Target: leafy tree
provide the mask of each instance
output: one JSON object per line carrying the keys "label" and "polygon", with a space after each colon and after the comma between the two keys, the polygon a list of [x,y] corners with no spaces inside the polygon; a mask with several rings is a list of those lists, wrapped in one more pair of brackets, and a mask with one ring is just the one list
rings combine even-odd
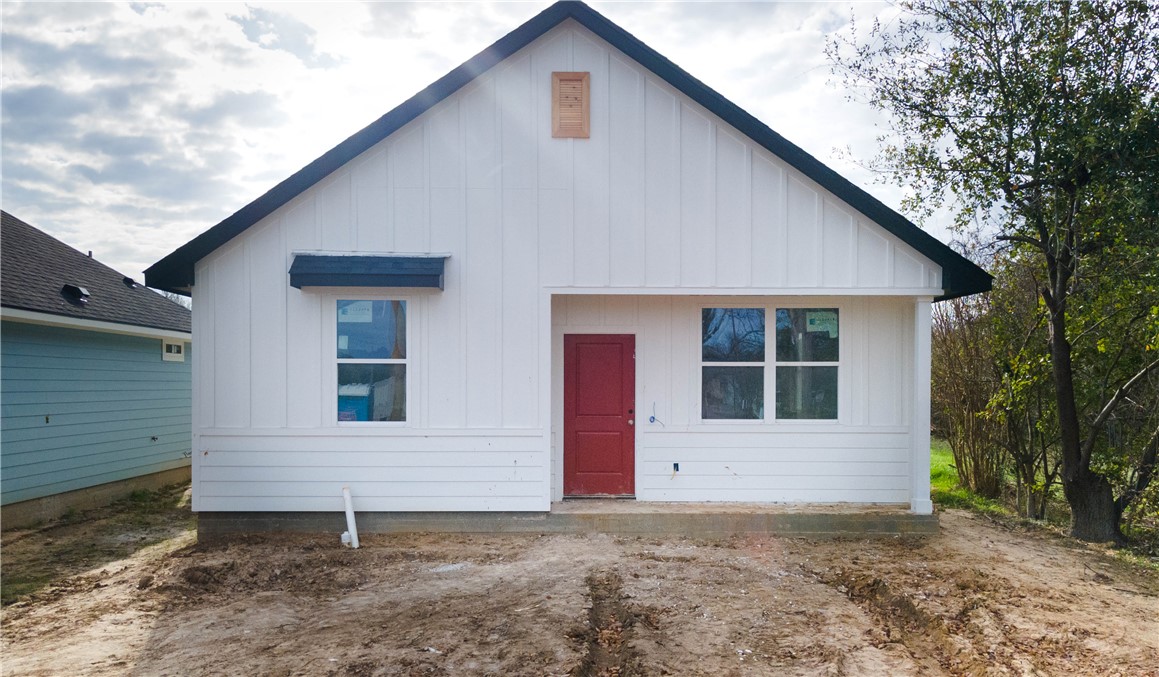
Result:
{"label": "leafy tree", "polygon": [[[905,207],[921,216],[947,205],[954,210],[960,229],[978,228],[1018,255],[1033,256],[1044,272],[1038,292],[1045,311],[1046,338],[1062,464],[1061,481],[1072,514],[1071,534],[1084,540],[1122,540],[1118,522],[1131,499],[1149,483],[1156,462],[1151,430],[1136,429],[1112,442],[1113,429],[1142,425],[1146,416],[1128,416],[1134,401],[1155,401],[1153,374],[1159,367],[1159,321],[1156,250],[1159,240],[1159,13],[1146,2],[1134,0],[1029,2],[917,0],[903,4],[903,15],[888,25],[874,24],[865,41],[832,42],[829,56],[850,85],[864,88],[870,104],[891,114],[895,142],[885,144],[879,166],[913,191]],[[1133,478],[1116,499],[1113,482],[1124,477]],[[1122,462],[1131,456],[1137,461],[1128,470]],[[1140,444],[1128,453],[1122,445]]]}
{"label": "leafy tree", "polygon": [[1058,451],[1058,438],[1053,394],[1050,385],[1050,363],[1047,348],[1046,311],[1038,295],[1041,273],[1034,257],[1011,252],[994,258],[991,269],[996,279],[987,302],[989,324],[993,333],[991,342],[992,356],[1001,375],[1001,382],[988,404],[987,415],[1003,424],[1002,444],[1013,468],[1018,491],[1017,502],[1020,511],[1029,518],[1044,519],[1051,490],[1058,476],[1061,460]]}
{"label": "leafy tree", "polygon": [[1002,378],[993,353],[994,336],[988,304],[982,299],[974,297],[954,299],[934,307],[932,327],[932,380],[937,385],[931,394],[932,417],[938,427],[938,434],[944,436],[950,445],[960,482],[976,494],[992,499],[1001,498],[1006,458],[1001,452],[1003,421],[988,415],[990,401],[994,398]]}

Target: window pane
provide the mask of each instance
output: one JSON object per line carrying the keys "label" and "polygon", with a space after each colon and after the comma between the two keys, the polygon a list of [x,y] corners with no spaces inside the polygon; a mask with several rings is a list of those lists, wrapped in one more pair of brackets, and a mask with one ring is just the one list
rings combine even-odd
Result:
{"label": "window pane", "polygon": [[406,401],[406,364],[338,364],[338,421],[405,421]]}
{"label": "window pane", "polygon": [[839,324],[838,309],[822,309],[803,308],[799,309],[776,309],[776,361],[835,362],[839,360]]}
{"label": "window pane", "polygon": [[337,357],[359,359],[404,359],[406,355],[406,312],[405,301],[366,301],[338,300],[337,305]]}
{"label": "window pane", "polygon": [[765,315],[763,309],[743,308],[704,308],[702,312],[702,357],[704,361],[741,362],[759,362],[765,360]]}
{"label": "window pane", "polygon": [[764,367],[712,367],[704,366],[702,370],[702,418],[707,419],[763,419]]}
{"label": "window pane", "polygon": [[781,419],[837,419],[838,367],[802,366],[777,366],[776,371],[776,418]]}

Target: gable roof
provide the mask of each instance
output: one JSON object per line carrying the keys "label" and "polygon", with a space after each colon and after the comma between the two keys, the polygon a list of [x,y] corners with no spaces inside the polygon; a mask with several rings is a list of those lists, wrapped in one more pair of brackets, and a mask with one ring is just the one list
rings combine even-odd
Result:
{"label": "gable roof", "polygon": [[571,18],[671,85],[940,266],[942,270],[943,295],[939,300],[989,291],[992,279],[989,274],[801,149],[584,3],[568,0],[557,2],[374,122],[341,143],[246,206],[154,264],[144,272],[148,286],[186,294],[193,282],[195,263],[336,170],[562,22]]}
{"label": "gable roof", "polygon": [[[191,329],[191,311],[140,284],[128,285],[126,276],[6,212],[0,211],[0,306],[71,318],[190,333]],[[71,303],[61,292],[65,284],[82,288],[90,294],[84,304]]]}

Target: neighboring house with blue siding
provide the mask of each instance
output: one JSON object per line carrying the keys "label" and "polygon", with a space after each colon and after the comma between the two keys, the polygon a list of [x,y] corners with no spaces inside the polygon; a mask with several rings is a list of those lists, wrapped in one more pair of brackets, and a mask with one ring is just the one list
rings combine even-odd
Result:
{"label": "neighboring house with blue siding", "polygon": [[98,505],[136,488],[149,488],[189,479],[191,431],[190,311],[13,216],[2,211],[0,278],[0,500],[4,529],[55,517],[70,509]]}

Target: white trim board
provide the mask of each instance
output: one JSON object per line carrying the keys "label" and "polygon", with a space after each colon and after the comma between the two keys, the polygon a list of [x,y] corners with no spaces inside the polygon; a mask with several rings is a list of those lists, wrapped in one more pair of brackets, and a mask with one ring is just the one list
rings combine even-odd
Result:
{"label": "white trim board", "polygon": [[544,291],[554,295],[591,295],[595,296],[614,295],[655,295],[692,297],[707,296],[767,296],[771,297],[818,296],[840,297],[859,296],[909,296],[924,297],[936,295],[941,291],[933,288],[861,288],[813,287],[780,287],[774,288],[750,287],[591,287],[543,286]]}
{"label": "white trim board", "polygon": [[31,324],[68,328],[124,335],[178,340],[192,343],[192,333],[110,322],[68,317],[11,308],[1,308],[0,319]]}

